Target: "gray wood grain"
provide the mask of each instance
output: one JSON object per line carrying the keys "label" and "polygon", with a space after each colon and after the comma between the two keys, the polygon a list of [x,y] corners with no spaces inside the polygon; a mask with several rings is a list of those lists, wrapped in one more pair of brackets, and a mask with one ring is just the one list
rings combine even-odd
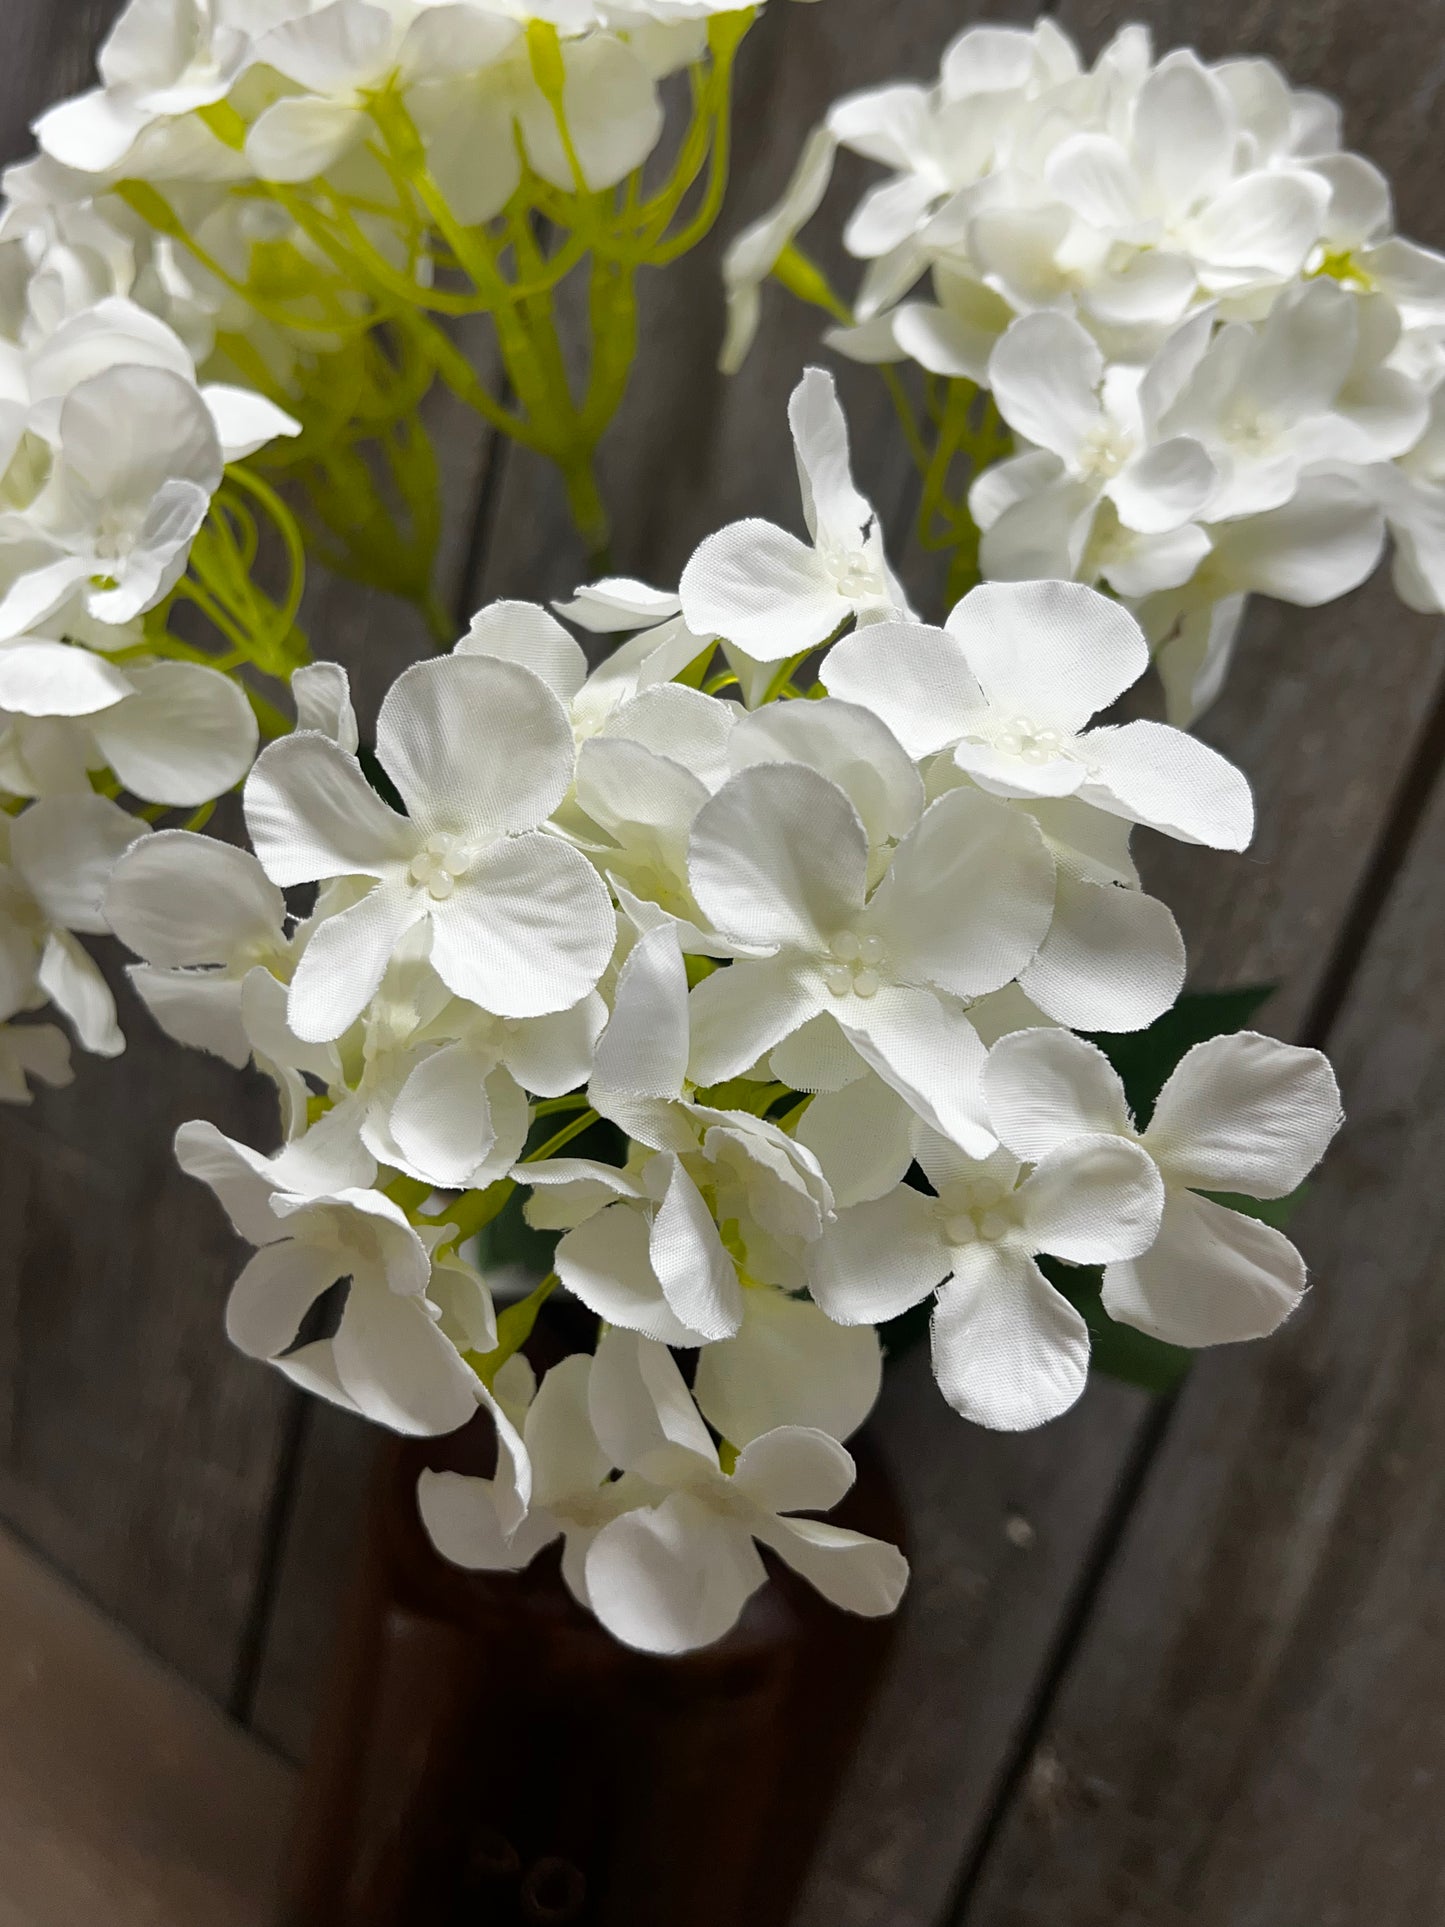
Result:
{"label": "gray wood grain", "polygon": [[1441,1167],[1445,1151],[1445,1021],[1438,992],[1445,947],[1445,788],[1440,789],[1375,935],[1332,1043],[1347,1103],[1347,1128],[1298,1224],[1297,1238],[1314,1260],[1314,1288],[1299,1315],[1271,1344],[1219,1353],[1193,1376],[1014,1810],[961,1921],[972,1927],[1145,1927],[1415,1927],[1445,1910],[1439,1800],[1445,1773],[1445,1569],[1440,1552],[1445,1395]]}

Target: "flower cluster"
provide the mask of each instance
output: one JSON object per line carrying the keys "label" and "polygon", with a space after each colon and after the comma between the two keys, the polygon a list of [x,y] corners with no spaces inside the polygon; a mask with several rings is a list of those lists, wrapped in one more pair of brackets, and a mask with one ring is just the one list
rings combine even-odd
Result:
{"label": "flower cluster", "polygon": [[[69,1076],[65,1038],[50,1026],[10,1028],[9,1019],[52,1000],[86,1049],[110,1056],[123,1047],[110,990],[77,936],[105,931],[101,902],[109,866],[163,811],[200,812],[247,775],[258,745],[258,719],[246,691],[226,672],[248,665],[284,679],[299,658],[291,621],[300,580],[278,606],[251,579],[258,523],[285,513],[242,461],[298,425],[264,396],[238,385],[199,380],[193,352],[174,328],[136,298],[145,292],[134,251],[101,230],[48,232],[8,204],[0,218],[0,777],[0,1099],[25,1101],[27,1070],[55,1084]],[[203,649],[170,618],[184,607],[203,619],[214,645]]]}
{"label": "flower cluster", "polygon": [[[262,751],[244,791],[253,855],[177,830],[145,836],[114,865],[103,914],[139,958],[135,982],[166,1029],[277,1081],[286,1141],[267,1156],[200,1122],[182,1127],[177,1152],[256,1248],[229,1299],[231,1338],[305,1387],[399,1432],[441,1433],[487,1407],[499,1442],[494,1476],[427,1475],[419,1498],[436,1545],[461,1564],[511,1570],[560,1535],[567,1584],[619,1639],[652,1652],[684,1651],[725,1633],[765,1575],[759,1544],[853,1611],[891,1611],[907,1577],[897,1551],[826,1520],[854,1476],[846,1444],[879,1390],[881,1323],[931,1300],[933,1364],[942,1395],[966,1418],[1015,1430],[1048,1421],[1080,1395],[1091,1348],[1068,1268],[1100,1267],[1107,1314],[1180,1346],[1260,1336],[1287,1316],[1305,1287],[1301,1257],[1279,1231],[1225,1201],[1291,1192],[1336,1129],[1339,1094],[1323,1057],[1244,1031],[1185,1055],[1147,1120],[1133,1118],[1110,1061],[1081,1032],[1138,1031],[1174,1003],[1184,975],[1175,920],[1141,889],[1128,849],[1135,826],[1228,850],[1248,842],[1253,816],[1245,779],[1214,752],[1162,723],[1095,720],[1148,666],[1145,634],[1119,605],[1078,582],[985,584],[934,629],[908,611],[850,471],[845,427],[827,376],[811,370],[791,403],[809,539],[754,521],[727,528],[697,550],[674,597],[629,580],[602,580],[558,612],[580,627],[629,637],[591,673],[575,635],[541,607],[501,602],[482,611],[452,655],[408,668],[382,704],[369,782],[340,670],[321,664],[297,677],[303,727]],[[555,1237],[554,1269],[528,1298],[499,1310],[468,1241],[520,1196],[533,1229]],[[559,1287],[599,1320],[597,1347],[536,1377],[520,1353],[541,1303]]]}
{"label": "flower cluster", "polygon": [[[727,0],[314,0],[131,0],[101,52],[99,86],[52,108],[36,123],[40,157],[10,174],[10,194],[37,218],[78,237],[116,229],[104,251],[140,247],[156,294],[182,310],[222,366],[298,414],[306,431],[287,468],[307,484],[312,514],[338,553],[361,577],[427,600],[437,475],[415,409],[436,376],[501,430],[559,463],[582,531],[600,548],[607,524],[591,473],[592,453],[625,388],[635,341],[634,271],[674,259],[708,231],[726,184],[732,59],[756,9]],[[594,355],[584,398],[572,395],[553,319],[552,292],[577,267],[587,271]],[[664,133],[663,81],[687,70],[693,110],[664,179],[642,176]],[[443,324],[465,315],[489,315],[505,380],[492,389]],[[378,465],[404,513],[399,531],[370,502]]]}
{"label": "flower cluster", "polygon": [[[725,359],[736,366],[757,324],[759,282],[770,273],[835,314],[831,345],[864,362],[917,364],[928,400],[921,424],[894,382],[924,474],[924,534],[959,551],[956,581],[1056,576],[1101,585],[1136,611],[1156,652],[1173,718],[1186,724],[1219,690],[1246,595],[1257,591],[1311,607],[1343,594],[1370,574],[1391,531],[1398,591],[1413,608],[1445,607],[1445,260],[1394,233],[1389,184],[1367,160],[1342,148],[1339,109],[1320,94],[1293,91],[1267,60],[1235,58],[1210,66],[1186,50],[1155,60],[1145,27],[1126,27],[1087,70],[1066,35],[1047,18],[1032,29],[970,27],[948,47],[935,85],[892,84],[839,100],[810,141],[783,204],[734,244],[728,262],[733,321]],[[792,239],[820,204],[839,145],[888,169],[851,214],[844,240],[865,267],[852,310],[835,297]],[[950,469],[963,458],[975,472],[966,503],[948,499]]]}

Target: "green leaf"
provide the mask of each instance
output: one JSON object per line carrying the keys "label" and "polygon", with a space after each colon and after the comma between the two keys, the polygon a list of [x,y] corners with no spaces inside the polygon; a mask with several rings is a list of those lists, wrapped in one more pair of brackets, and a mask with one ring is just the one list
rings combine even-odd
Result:
{"label": "green leaf", "polygon": [[1274,1199],[1258,1199],[1246,1195],[1208,1192],[1200,1194],[1219,1204],[1265,1223],[1284,1232],[1311,1188],[1308,1182],[1286,1196]]}
{"label": "green leaf", "polygon": [[1244,1029],[1275,990],[1275,985],[1265,984],[1224,991],[1183,993],[1174,1006],[1144,1031],[1122,1034],[1097,1033],[1088,1038],[1107,1056],[1122,1079],[1134,1118],[1141,1129],[1147,1124],[1160,1092],[1181,1059],[1197,1044],[1215,1036]]}

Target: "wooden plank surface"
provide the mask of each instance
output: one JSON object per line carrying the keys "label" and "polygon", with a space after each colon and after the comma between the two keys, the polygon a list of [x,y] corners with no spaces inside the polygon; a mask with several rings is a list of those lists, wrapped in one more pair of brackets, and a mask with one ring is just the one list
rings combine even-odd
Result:
{"label": "wooden plank surface", "polygon": [[1445,1761],[1445,1573],[1439,1530],[1445,1498],[1445,1357],[1442,1162],[1445,1155],[1445,1018],[1438,989],[1445,950],[1445,787],[1439,787],[1332,1039],[1348,1111],[1345,1132],[1297,1228],[1316,1270],[1307,1304],[1275,1342],[1212,1356],[1193,1376],[1011,1816],[960,1921],[972,1927],[1145,1927],[1411,1927],[1445,1917],[1445,1844],[1439,1818]]}
{"label": "wooden plank surface", "polygon": [[0,1533],[0,1927],[268,1927],[295,1775],[156,1662],[9,1537]]}

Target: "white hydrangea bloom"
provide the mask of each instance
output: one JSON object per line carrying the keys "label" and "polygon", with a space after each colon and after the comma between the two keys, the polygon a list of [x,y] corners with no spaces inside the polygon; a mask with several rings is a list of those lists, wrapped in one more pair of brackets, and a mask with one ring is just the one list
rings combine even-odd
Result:
{"label": "white hydrangea bloom", "polygon": [[[581,854],[538,828],[570,787],[573,763],[572,735],[561,705],[537,675],[499,659],[453,657],[408,669],[389,692],[377,723],[377,754],[409,810],[401,817],[372,790],[355,759],[320,733],[295,733],[265,750],[246,785],[246,817],[262,866],[281,887],[345,876],[373,877],[375,887],[313,936],[291,982],[290,1017],[298,1036],[319,1041],[340,1036],[363,1010],[398,943],[416,923],[429,923],[433,967],[450,988],[500,1017],[538,1016],[568,1008],[595,985],[614,947],[615,922],[604,888]],[[491,756],[479,760],[470,725],[477,712],[488,717]]]}
{"label": "white hydrangea bloom", "polygon": [[[213,1187],[240,1235],[259,1247],[235,1283],[227,1308],[227,1333],[243,1352],[269,1360],[303,1387],[398,1432],[423,1434],[448,1431],[465,1422],[479,1403],[478,1382],[445,1330],[437,1285],[464,1287],[467,1339],[484,1350],[494,1340],[490,1300],[480,1279],[450,1269],[437,1280],[427,1248],[400,1208],[367,1184],[374,1166],[358,1165],[330,1138],[314,1157],[304,1137],[276,1160],[265,1160],[206,1124],[191,1124],[177,1134],[177,1155],[184,1171]],[[319,1298],[342,1278],[349,1282],[335,1335],[297,1344],[303,1320]]]}
{"label": "white hydrangea bloom", "polygon": [[1296,91],[1263,59],[1207,63],[1186,49],[1155,57],[1146,28],[1125,27],[1090,69],[1052,21],[1030,29],[969,27],[946,49],[935,85],[890,84],[839,100],[813,135],[785,201],[738,240],[726,274],[733,313],[725,365],[735,367],[757,327],[758,285],[788,249],[779,278],[826,305],[838,306],[793,241],[820,201],[839,144],[886,169],[846,222],[844,242],[863,267],[850,325],[832,329],[830,343],[862,362],[913,362],[937,381],[986,388],[1015,448],[1004,456],[962,431],[974,475],[967,499],[984,577],[1023,581],[1052,575],[1105,586],[1137,609],[1157,652],[1172,719],[1188,724],[1220,689],[1243,596],[1260,592],[1313,607],[1358,585],[1377,563],[1388,519],[1401,595],[1411,606],[1438,611],[1445,593],[1436,398],[1445,380],[1445,259],[1396,235],[1387,181],[1362,157],[1342,151],[1338,108],[1321,96]]}
{"label": "white hydrangea bloom", "polygon": [[423,1474],[419,1497],[423,1517],[438,1548],[459,1564],[495,1569],[520,1567],[560,1530],[566,1538],[563,1573],[577,1598],[622,1642],[651,1653],[679,1653],[713,1642],[729,1630],[766,1575],[755,1541],[767,1546],[838,1605],[873,1616],[895,1609],[907,1581],[907,1563],[895,1549],[850,1530],[796,1514],[832,1510],[853,1483],[854,1467],[842,1445],[822,1431],[800,1426],[776,1427],[744,1445],[728,1473],[667,1350],[654,1343],[615,1331],[602,1339],[594,1360],[571,1359],[550,1371],[525,1411],[520,1437],[508,1418],[504,1470],[491,1482],[450,1474]]}
{"label": "white hydrangea bloom", "polygon": [[0,818],[0,1018],[7,1018],[49,997],[70,1023],[83,1048],[103,1056],[117,1056],[124,1048],[113,997],[98,967],[77,939],[77,934],[102,934],[108,929],[103,906],[107,880],[118,859],[148,828],[106,799],[90,794],[37,801],[13,819]]}
{"label": "white hydrangea bloom", "polygon": [[888,566],[877,516],[852,483],[845,423],[830,375],[810,368],[791,397],[789,411],[810,545],[767,522],[750,520],[734,524],[703,542],[683,572],[680,589],[684,619],[692,633],[724,637],[746,664],[775,664],[825,642],[850,620],[869,622],[908,612],[906,598]]}
{"label": "white hydrangea bloom", "polygon": [[1066,1033],[1037,1031],[1010,1036],[994,1046],[985,1075],[990,1117],[1004,1142],[1021,1158],[1047,1161],[1074,1131],[1103,1132],[1141,1148],[1154,1162],[1164,1183],[1164,1211],[1157,1239],[1137,1252],[1116,1254],[1105,1270],[1104,1301],[1110,1315],[1174,1344],[1197,1346],[1264,1336],[1289,1315],[1305,1289],[1305,1265],[1292,1243],[1273,1227],[1200,1194],[1223,1192],[1270,1200],[1293,1192],[1324,1153],[1341,1120],[1339,1089],[1323,1055],[1247,1031],[1210,1039],[1188,1052],[1161,1091],[1147,1128],[1136,1131],[1118,1075],[1095,1047]]}

